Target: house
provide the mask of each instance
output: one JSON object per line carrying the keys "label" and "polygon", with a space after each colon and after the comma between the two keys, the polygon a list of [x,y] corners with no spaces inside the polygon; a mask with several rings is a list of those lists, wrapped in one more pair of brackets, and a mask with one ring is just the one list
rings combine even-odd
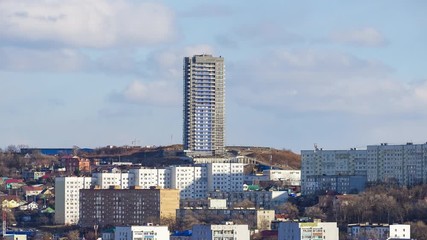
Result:
{"label": "house", "polygon": [[40,194],[44,189],[44,186],[42,185],[36,185],[32,186],[23,186],[22,189],[26,197],[32,196],[36,196]]}
{"label": "house", "polygon": [[24,180],[22,179],[7,179],[4,181],[5,189],[18,189],[25,185]]}
{"label": "house", "polygon": [[20,210],[24,211],[28,210],[29,211],[37,210],[39,207],[37,203],[33,201],[33,202],[25,204],[24,204],[20,206],[19,207]]}
{"label": "house", "polygon": [[[1,203],[2,203],[2,208],[6,208],[11,209],[16,208],[26,203],[26,202],[22,200],[17,197],[15,198],[4,198]],[[14,196],[6,196],[9,197],[16,197]]]}

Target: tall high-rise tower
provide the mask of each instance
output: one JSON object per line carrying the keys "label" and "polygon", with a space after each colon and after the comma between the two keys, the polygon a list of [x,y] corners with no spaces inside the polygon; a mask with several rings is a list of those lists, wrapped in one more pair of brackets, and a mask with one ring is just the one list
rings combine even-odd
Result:
{"label": "tall high-rise tower", "polygon": [[225,77],[224,58],[220,57],[214,57],[211,55],[195,55],[194,57],[184,57],[184,113],[183,140],[184,150],[189,155],[196,156],[223,155],[225,151],[224,145],[225,111]]}

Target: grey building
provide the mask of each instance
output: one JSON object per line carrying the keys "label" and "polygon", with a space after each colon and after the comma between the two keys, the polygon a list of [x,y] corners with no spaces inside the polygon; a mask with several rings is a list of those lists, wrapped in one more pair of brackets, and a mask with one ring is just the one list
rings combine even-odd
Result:
{"label": "grey building", "polygon": [[224,154],[225,148],[224,130],[225,126],[225,78],[224,57],[214,57],[211,55],[194,55],[196,56],[184,58],[183,74],[184,80],[183,127],[183,141],[184,151],[191,156],[208,156],[215,155],[219,156]]}

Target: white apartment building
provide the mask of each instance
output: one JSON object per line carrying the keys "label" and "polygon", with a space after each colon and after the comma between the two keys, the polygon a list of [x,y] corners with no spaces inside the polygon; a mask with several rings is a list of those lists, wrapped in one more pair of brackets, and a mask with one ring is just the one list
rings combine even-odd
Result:
{"label": "white apartment building", "polygon": [[408,143],[404,145],[389,145],[386,143],[379,145],[373,145],[367,146],[367,161],[368,181],[374,181],[395,182],[401,185],[411,186],[422,183],[427,183],[427,144],[418,144]]}
{"label": "white apartment building", "polygon": [[167,226],[156,226],[148,225],[146,226],[121,226],[115,227],[114,239],[117,240],[143,240],[147,239],[152,240],[169,240],[170,238],[170,233]]}
{"label": "white apartment building", "polygon": [[[326,185],[340,186],[339,189],[349,191],[353,188],[359,188],[363,181],[362,176],[366,176],[366,182],[388,182],[406,186],[411,186],[422,183],[427,183],[427,143],[423,144],[417,144],[409,143],[402,145],[390,145],[386,143],[378,145],[369,145],[366,150],[358,150],[354,149],[346,150],[326,150],[318,149],[301,151],[301,185],[303,194],[327,187]],[[342,181],[347,183],[340,184],[335,181]],[[349,184],[347,190],[343,184]]]}
{"label": "white apartment building", "polygon": [[92,177],[62,177],[56,178],[55,183],[56,200],[55,203],[55,222],[59,224],[77,224],[79,217],[79,189],[87,189],[93,186],[98,186],[102,189],[107,189],[111,186],[118,186],[122,189],[126,189],[132,186],[139,186],[145,190],[153,186],[158,186],[162,188],[166,188],[179,189],[181,199],[190,199],[203,198],[207,197],[209,182],[212,189],[218,189],[225,192],[234,191],[241,191],[243,187],[243,164],[235,163],[214,163],[210,164],[197,166],[172,166],[165,169],[132,169],[127,173],[118,172],[114,173],[94,173]]}
{"label": "white apartment building", "polygon": [[207,194],[207,168],[203,166],[171,166],[167,168],[170,170],[171,188],[178,189],[180,190],[180,198],[182,199],[201,198],[205,198]]}
{"label": "white apartment building", "polygon": [[273,169],[263,170],[263,176],[264,176],[270,181],[282,181],[290,185],[299,186],[301,183],[301,170],[287,170]]}
{"label": "white apartment building", "polygon": [[280,222],[278,225],[278,240],[313,240],[317,239],[330,240],[335,240],[339,239],[339,231],[336,222],[293,222],[290,221],[286,222]]}
{"label": "white apartment building", "polygon": [[68,225],[77,224],[79,220],[79,189],[88,189],[95,184],[95,178],[89,177],[59,177],[55,179],[55,224],[64,224]]}
{"label": "white apartment building", "polygon": [[352,149],[348,150],[330,150],[317,149],[313,150],[301,150],[301,190],[303,194],[309,194],[314,193],[319,190],[331,190],[342,193],[350,193],[353,189],[357,189],[359,191],[364,190],[364,185],[366,184],[367,166],[367,150],[361,150]]}
{"label": "white apartment building", "polygon": [[201,240],[199,239],[208,240],[226,240],[230,239],[237,240],[250,240],[250,234],[249,230],[248,225],[238,225],[231,222],[227,222],[226,224],[220,225],[208,225],[200,224],[192,226],[192,235],[191,239],[196,240]]}
{"label": "white apartment building", "polygon": [[126,172],[120,172],[116,173],[93,173],[92,176],[95,180],[95,184],[98,186],[102,189],[107,189],[111,186],[120,186],[120,188],[125,189],[130,187],[128,186],[133,186],[135,181],[134,176],[133,174],[130,174]]}
{"label": "white apartment building", "polygon": [[130,169],[128,173],[133,174],[134,178],[134,183],[132,183],[136,186],[139,186],[144,189],[147,189],[153,186],[156,186],[162,188],[171,188],[171,182],[170,169],[156,169],[141,168],[137,169]]}
{"label": "white apartment building", "polygon": [[239,191],[243,191],[243,176],[244,164],[240,163],[211,163],[207,165],[207,171],[208,191],[221,191],[226,192]]}

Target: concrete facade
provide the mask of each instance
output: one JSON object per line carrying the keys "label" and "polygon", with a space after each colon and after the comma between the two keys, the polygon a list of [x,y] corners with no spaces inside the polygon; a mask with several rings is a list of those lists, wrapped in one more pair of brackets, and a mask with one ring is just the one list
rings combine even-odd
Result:
{"label": "concrete facade", "polygon": [[150,222],[156,224],[160,224],[163,218],[169,218],[175,219],[176,210],[179,208],[179,191],[175,189],[136,189],[87,189],[81,190],[80,199],[80,218],[79,225],[82,227],[91,227],[96,224],[100,226],[112,225],[116,226],[131,225],[141,225]]}
{"label": "concrete facade", "polygon": [[79,220],[79,208],[80,204],[79,199],[79,190],[84,189],[88,189],[95,183],[95,179],[91,177],[59,177],[55,179],[55,224],[61,224],[70,225],[77,224]]}
{"label": "concrete facade", "polygon": [[196,156],[223,155],[225,151],[225,77],[224,57],[214,57],[211,55],[196,55],[192,57],[185,57],[183,69],[184,73],[184,103],[183,116],[184,120],[183,129],[183,140],[184,150],[187,154]]}
{"label": "concrete facade", "polygon": [[211,163],[207,165],[207,169],[208,191],[226,191],[224,192],[243,191],[243,178],[244,164],[238,163]]}

